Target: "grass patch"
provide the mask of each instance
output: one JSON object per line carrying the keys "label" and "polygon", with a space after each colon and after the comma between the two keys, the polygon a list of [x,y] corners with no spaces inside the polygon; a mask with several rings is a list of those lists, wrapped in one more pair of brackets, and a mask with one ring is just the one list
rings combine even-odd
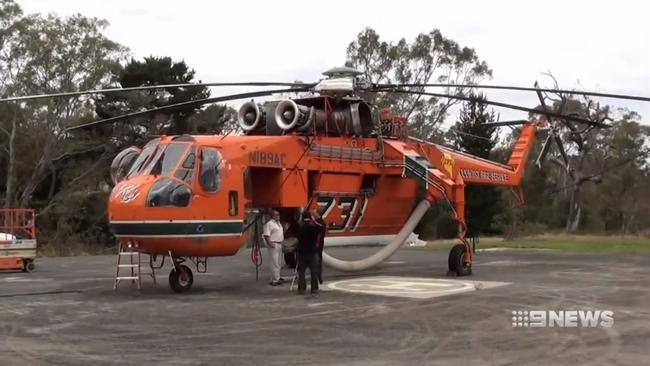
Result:
{"label": "grass patch", "polygon": [[[502,238],[481,238],[476,248],[478,249],[499,248],[505,248],[527,250],[554,250],[563,252],[618,253],[650,253],[650,238],[638,237],[604,236],[563,236],[543,235],[545,236],[527,237],[510,240],[505,240]],[[458,242],[451,240],[443,240],[441,241],[431,241],[427,243],[427,248],[438,251],[446,251]]]}

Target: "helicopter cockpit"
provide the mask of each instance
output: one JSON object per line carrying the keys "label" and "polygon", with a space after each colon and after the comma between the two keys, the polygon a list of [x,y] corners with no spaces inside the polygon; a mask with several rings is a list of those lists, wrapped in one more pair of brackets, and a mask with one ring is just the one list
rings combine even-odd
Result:
{"label": "helicopter cockpit", "polygon": [[[217,193],[221,188],[221,168],[223,160],[221,153],[214,147],[201,147],[197,157],[197,147],[194,139],[189,136],[176,136],[170,139],[163,137],[151,141],[141,150],[136,147],[130,147],[117,154],[111,165],[111,178],[114,184],[144,176],[151,176],[155,178],[147,194],[145,205],[149,207],[188,207],[195,184],[203,191],[207,193]],[[198,159],[198,174],[195,170]]]}

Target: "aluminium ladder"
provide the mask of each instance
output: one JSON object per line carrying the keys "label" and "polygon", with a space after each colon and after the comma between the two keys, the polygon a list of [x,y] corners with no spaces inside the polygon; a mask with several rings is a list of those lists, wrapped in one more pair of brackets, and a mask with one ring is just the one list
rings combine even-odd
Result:
{"label": "aluminium ladder", "polygon": [[[139,291],[141,288],[141,279],[142,275],[149,275],[153,280],[154,285],[156,284],[155,271],[150,257],[147,265],[150,269],[150,272],[142,273],[142,254],[138,247],[137,243],[134,244],[130,242],[125,245],[120,243],[118,247],[116,270],[116,275],[114,281],[113,289],[116,290],[121,280],[129,280],[137,285]],[[121,270],[127,271],[127,274],[120,274]]]}

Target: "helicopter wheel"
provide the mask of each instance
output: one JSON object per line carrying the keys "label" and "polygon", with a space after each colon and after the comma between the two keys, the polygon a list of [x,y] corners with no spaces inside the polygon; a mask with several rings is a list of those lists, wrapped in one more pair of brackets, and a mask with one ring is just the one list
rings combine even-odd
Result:
{"label": "helicopter wheel", "polygon": [[182,264],[178,264],[170,271],[169,278],[169,284],[173,291],[178,292],[184,292],[188,291],[191,287],[193,283],[193,276],[192,272],[189,267]]}
{"label": "helicopter wheel", "polygon": [[449,269],[450,273],[454,273],[458,276],[467,276],[472,274],[471,263],[466,263],[464,260],[465,249],[465,245],[461,244],[457,244],[450,250],[448,262]]}

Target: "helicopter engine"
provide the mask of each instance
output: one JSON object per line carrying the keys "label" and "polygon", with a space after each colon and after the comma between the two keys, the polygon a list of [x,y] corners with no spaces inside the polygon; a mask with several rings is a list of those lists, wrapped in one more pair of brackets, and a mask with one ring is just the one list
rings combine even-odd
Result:
{"label": "helicopter engine", "polygon": [[332,99],[327,101],[322,97],[310,97],[312,98],[289,99],[267,103],[260,105],[252,101],[243,104],[240,108],[238,114],[238,123],[246,134],[279,135],[291,132],[304,134],[315,133],[326,133],[331,136],[337,136],[354,135],[367,137],[374,131],[373,114],[370,105],[360,100],[354,99],[340,99],[336,105]]}
{"label": "helicopter engine", "polygon": [[238,122],[241,128],[247,133],[258,130],[266,125],[266,114],[263,106],[258,104],[253,101],[250,101],[243,104],[240,108],[238,112]]}
{"label": "helicopter engine", "polygon": [[309,107],[304,105],[299,105],[294,101],[289,99],[279,102],[274,113],[275,122],[278,127],[284,131],[290,131],[294,129],[300,132],[307,131],[318,115],[318,120],[322,122],[325,120],[325,112],[321,110],[316,110],[313,106]]}

